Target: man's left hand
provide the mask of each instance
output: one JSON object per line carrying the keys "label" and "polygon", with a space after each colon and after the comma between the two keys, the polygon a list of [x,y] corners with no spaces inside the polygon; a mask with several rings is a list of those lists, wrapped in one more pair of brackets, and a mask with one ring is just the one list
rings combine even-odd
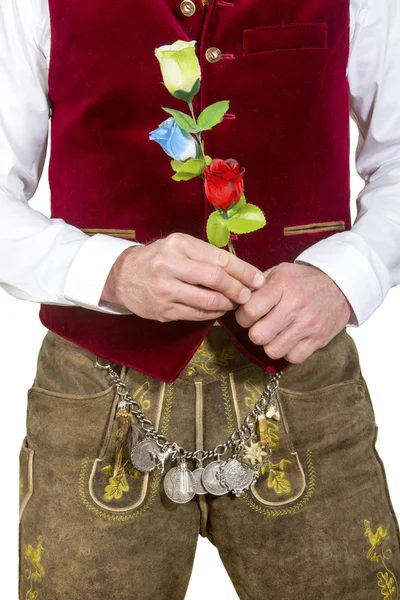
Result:
{"label": "man's left hand", "polygon": [[236,310],[236,320],[240,325],[249,329],[249,337],[255,344],[263,346],[266,353],[273,359],[285,358],[290,363],[301,363],[316,350],[327,345],[347,324],[351,313],[351,306],[346,297],[337,285],[326,273],[314,266],[283,262],[265,272],[266,280],[264,285],[253,293],[250,299]]}

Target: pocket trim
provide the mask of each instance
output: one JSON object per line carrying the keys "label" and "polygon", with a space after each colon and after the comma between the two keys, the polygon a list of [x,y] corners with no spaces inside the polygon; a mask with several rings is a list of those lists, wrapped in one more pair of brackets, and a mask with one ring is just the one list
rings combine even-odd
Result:
{"label": "pocket trim", "polygon": [[29,501],[33,494],[33,466],[34,450],[27,446],[27,437],[25,437],[20,452],[22,453],[26,453],[28,457],[27,462],[27,478],[28,476],[27,485],[27,491],[24,498],[21,502],[19,513],[19,520],[21,521],[24,511]]}
{"label": "pocket trim", "polygon": [[350,379],[330,384],[326,386],[318,388],[314,390],[301,392],[288,389],[281,385],[279,387],[279,391],[284,393],[285,396],[289,396],[294,399],[307,401],[310,397],[326,395],[335,389],[338,389],[342,387],[353,386],[359,386],[365,391],[367,386],[364,380],[356,379]]}
{"label": "pocket trim", "polygon": [[[94,477],[96,473],[98,463],[103,462],[103,458],[97,458],[93,464],[91,473],[89,479],[89,494],[93,501],[101,508],[108,511],[121,514],[134,510],[144,502],[148,489],[150,473],[148,472],[144,474],[142,485],[142,489],[139,497],[132,505],[125,507],[117,508],[119,507],[112,508],[108,505],[103,503],[94,493],[93,484]],[[165,398],[166,385],[163,381],[160,387],[158,408],[157,415],[155,422],[155,428],[158,430]],[[104,455],[105,451],[102,454]]]}
{"label": "pocket trim", "polygon": [[[113,507],[106,505],[94,494],[93,485],[94,476],[97,464],[103,461],[102,457],[94,459],[88,480],[87,478],[89,471],[91,459],[86,456],[82,461],[78,485],[78,489],[80,498],[85,507],[91,512],[109,521],[126,521],[134,519],[145,512],[153,502],[159,489],[161,474],[158,468],[153,474],[150,490],[147,500],[146,497],[148,493],[151,472],[144,475],[140,497],[135,503],[127,507]],[[173,384],[167,384],[160,381],[159,404],[157,414],[155,421],[155,427],[157,430],[161,426],[160,432],[163,436],[167,434],[172,406],[173,394]]]}
{"label": "pocket trim", "polygon": [[84,395],[77,395],[60,392],[51,391],[40,387],[32,386],[28,391],[28,401],[32,395],[36,393],[39,395],[44,395],[73,401],[75,400],[81,402],[87,400],[93,400],[101,398],[111,393],[115,386],[112,384],[107,388],[98,392],[92,394]]}
{"label": "pocket trim", "polygon": [[[291,504],[303,497],[299,504],[303,501],[304,498],[309,498],[308,493],[304,494],[307,487],[307,482],[304,470],[298,455],[293,446],[292,439],[290,434],[289,427],[278,392],[277,391],[276,397],[280,412],[282,425],[286,433],[289,445],[289,451],[291,456],[295,457],[298,466],[300,471],[302,484],[300,491],[288,500],[284,500],[275,502],[266,500],[260,495],[256,489],[256,482],[251,485],[250,488],[251,493],[258,502],[267,506],[278,507]],[[237,398],[236,386],[233,371],[229,375],[230,386],[231,390],[236,418],[239,428],[241,423],[239,406]],[[313,483],[311,495],[315,486],[315,479]],[[307,463],[309,467],[308,451],[307,453]],[[247,503],[251,502],[249,497],[246,501]],[[229,413],[227,413],[227,418],[228,420]]]}
{"label": "pocket trim", "polygon": [[97,234],[101,234],[108,235],[115,237],[127,238],[136,239],[136,230],[125,229],[95,228],[80,228],[83,232],[90,236]]}
{"label": "pocket trim", "polygon": [[254,502],[247,491],[242,494],[241,499],[254,511],[267,516],[278,517],[285,516],[296,513],[307,504],[313,495],[316,487],[316,473],[313,462],[312,450],[306,450],[306,462],[308,470],[308,475],[309,479],[308,484],[308,489],[301,499],[295,504],[289,507],[273,509],[274,508],[264,508]]}
{"label": "pocket trim", "polygon": [[[324,21],[322,22],[304,22],[269,25],[264,25],[252,28],[244,29],[242,33],[242,56],[249,56],[263,53],[276,52],[290,50],[325,50],[328,46],[328,23]],[[271,43],[272,40],[266,40],[266,44],[269,41],[270,46],[262,48],[262,43],[260,43],[260,48],[255,50],[249,50],[249,43],[251,40],[252,34],[256,34],[263,31],[272,33],[280,31],[284,32],[291,29],[298,33],[302,31],[306,32],[311,30],[313,27],[315,31],[324,32],[323,42],[311,46],[309,36],[303,45],[299,45],[299,40],[296,45],[288,46],[279,46],[279,39],[275,44]]]}
{"label": "pocket trim", "polygon": [[285,236],[295,235],[307,233],[315,233],[323,231],[340,231],[345,230],[345,221],[332,221],[330,222],[319,222],[302,225],[284,227],[283,231]]}

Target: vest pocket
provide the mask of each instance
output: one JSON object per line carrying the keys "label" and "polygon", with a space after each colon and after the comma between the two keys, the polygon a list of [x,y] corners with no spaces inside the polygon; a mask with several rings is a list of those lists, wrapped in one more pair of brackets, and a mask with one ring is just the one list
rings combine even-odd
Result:
{"label": "vest pocket", "polygon": [[328,24],[325,22],[308,22],[304,23],[293,23],[274,25],[266,25],[254,28],[244,30],[242,36],[242,55],[248,55],[261,52],[269,52],[281,50],[302,49],[308,49],[312,48],[323,49],[327,47],[328,39]]}
{"label": "vest pocket", "polygon": [[24,511],[33,493],[33,465],[34,453],[33,449],[29,448],[27,442],[27,437],[25,437],[22,443],[19,456],[19,520],[21,520]]}

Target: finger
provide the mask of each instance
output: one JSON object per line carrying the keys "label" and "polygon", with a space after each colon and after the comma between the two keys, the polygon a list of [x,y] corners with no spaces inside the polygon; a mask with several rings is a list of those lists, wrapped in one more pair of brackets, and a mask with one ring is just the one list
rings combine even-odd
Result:
{"label": "finger", "polygon": [[221,313],[234,309],[237,305],[222,294],[216,291],[199,287],[195,285],[191,285],[183,282],[177,281],[173,289],[171,296],[171,301],[174,303],[179,303],[198,310],[209,311]]}
{"label": "finger", "polygon": [[306,337],[299,341],[296,346],[291,349],[285,356],[286,360],[291,363],[298,364],[303,362],[316,351],[319,347],[316,341],[310,337]]}
{"label": "finger", "polygon": [[269,340],[264,346],[265,353],[273,359],[279,359],[283,357],[293,350],[305,337],[306,335],[303,328],[300,328],[298,324],[291,324]]}
{"label": "finger", "polygon": [[198,321],[217,320],[226,313],[214,311],[208,311],[191,307],[180,303],[177,303],[173,305],[168,313],[168,319],[172,321],[177,321],[181,320],[190,321]]}
{"label": "finger", "polygon": [[[290,331],[291,326],[293,326],[295,322],[295,315],[285,306],[284,302],[280,302],[275,306],[262,318],[256,321],[254,325],[249,328],[249,336],[252,342],[258,345],[264,345],[269,343],[276,339],[278,335],[283,335],[285,331]],[[302,336],[303,338],[306,333],[303,327]]]}
{"label": "finger", "polygon": [[260,319],[269,313],[281,300],[282,294],[282,290],[272,284],[267,284],[260,290],[254,291],[249,301],[239,308],[236,312],[236,319],[240,326],[248,328],[251,327]]}
{"label": "finger", "polygon": [[236,304],[232,304],[230,309],[236,308],[237,304],[242,304],[248,301],[251,296],[251,292],[249,288],[245,286],[236,279],[227,273],[220,267],[203,263],[189,259],[174,266],[173,273],[179,280],[195,285],[201,285],[205,287],[219,292]]}
{"label": "finger", "polygon": [[263,285],[265,278],[262,272],[254,266],[223,249],[218,248],[194,237],[187,246],[187,254],[188,258],[220,267],[244,285],[252,289],[257,289]]}

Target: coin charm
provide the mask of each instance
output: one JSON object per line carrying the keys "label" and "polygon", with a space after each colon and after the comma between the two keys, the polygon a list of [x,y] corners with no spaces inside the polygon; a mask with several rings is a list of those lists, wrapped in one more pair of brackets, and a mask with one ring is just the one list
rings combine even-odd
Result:
{"label": "coin charm", "polygon": [[207,494],[207,489],[204,487],[202,479],[204,468],[202,467],[197,467],[193,472],[194,477],[195,475],[196,483],[196,494],[201,495]]}
{"label": "coin charm", "polygon": [[189,470],[186,462],[182,461],[177,466],[170,469],[164,477],[164,489],[167,496],[173,501],[177,503],[185,503],[190,501],[195,496],[197,484],[196,483],[196,479],[193,473]]}
{"label": "coin charm", "polygon": [[227,494],[229,490],[227,486],[221,481],[221,470],[227,462],[225,461],[218,460],[209,463],[204,469],[202,476],[202,482],[205,489],[210,493],[214,495],[222,495]]}
{"label": "coin charm", "polygon": [[240,496],[245,489],[248,489],[257,478],[259,474],[256,470],[242,463],[236,458],[230,458],[221,470],[222,477],[222,481],[236,496]]}
{"label": "coin charm", "polygon": [[132,448],[131,455],[131,460],[133,464],[139,471],[143,472],[147,472],[151,471],[155,469],[157,465],[156,458],[159,447],[156,441],[152,439],[145,439],[138,443]]}

